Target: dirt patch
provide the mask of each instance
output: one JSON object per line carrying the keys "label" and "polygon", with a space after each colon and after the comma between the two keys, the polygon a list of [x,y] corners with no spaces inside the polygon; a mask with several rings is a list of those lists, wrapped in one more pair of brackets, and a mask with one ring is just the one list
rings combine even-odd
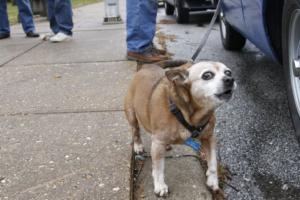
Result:
{"label": "dirt patch", "polygon": [[137,160],[139,159],[135,160],[134,170],[133,177],[133,188],[134,192],[133,196],[133,200],[137,200],[144,199],[145,196],[144,191],[144,186],[139,179],[139,176],[142,171],[142,170],[144,166],[144,161],[142,160]]}
{"label": "dirt patch", "polygon": [[166,56],[171,57],[172,55],[172,54],[168,52],[166,43],[168,42],[166,41],[175,42],[177,37],[174,35],[170,35],[166,34],[159,30],[161,29],[157,28],[156,36],[158,40],[159,45],[163,48],[162,49],[166,51]]}
{"label": "dirt patch", "polygon": [[177,22],[175,20],[165,19],[161,19],[159,22],[159,24],[176,24]]}

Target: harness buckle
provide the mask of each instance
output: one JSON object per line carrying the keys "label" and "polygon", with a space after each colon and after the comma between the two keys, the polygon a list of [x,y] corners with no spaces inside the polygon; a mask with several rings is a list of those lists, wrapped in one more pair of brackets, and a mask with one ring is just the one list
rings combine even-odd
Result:
{"label": "harness buckle", "polygon": [[175,115],[180,113],[180,112],[177,108],[177,107],[174,103],[170,103],[169,108],[171,112],[171,113]]}
{"label": "harness buckle", "polygon": [[193,130],[191,136],[192,138],[196,138],[201,134],[200,131],[196,130]]}

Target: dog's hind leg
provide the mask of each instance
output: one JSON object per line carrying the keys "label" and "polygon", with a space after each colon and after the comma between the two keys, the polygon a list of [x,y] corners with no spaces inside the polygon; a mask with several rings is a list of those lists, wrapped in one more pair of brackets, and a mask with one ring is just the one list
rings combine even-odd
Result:
{"label": "dog's hind leg", "polygon": [[168,195],[168,187],[165,182],[164,179],[164,167],[165,155],[165,151],[166,145],[158,140],[154,138],[152,138],[151,152],[152,162],[152,172],[154,183],[154,191],[157,196],[164,197]]}
{"label": "dog's hind leg", "polygon": [[137,120],[135,112],[133,107],[125,101],[125,113],[128,121],[132,129],[132,135],[134,148],[134,152],[137,154],[142,154],[144,151],[144,147],[142,143],[142,140],[140,134],[140,130],[138,120]]}

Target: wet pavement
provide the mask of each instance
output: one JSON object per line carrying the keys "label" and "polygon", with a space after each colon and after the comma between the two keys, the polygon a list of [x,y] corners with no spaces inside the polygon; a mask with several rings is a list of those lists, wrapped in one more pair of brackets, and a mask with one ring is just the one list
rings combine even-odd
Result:
{"label": "wet pavement", "polygon": [[[215,26],[205,47],[196,61],[205,60],[221,61],[231,68],[236,79],[238,87],[234,95],[234,99],[217,110],[217,121],[216,134],[218,139],[219,149],[218,156],[221,163],[229,168],[232,173],[232,181],[230,182],[238,191],[230,187],[226,187],[225,191],[229,200],[238,200],[242,199],[249,200],[271,199],[278,200],[291,200],[300,199],[300,148],[297,142],[289,112],[284,77],[282,67],[271,60],[264,55],[255,47],[251,43],[247,42],[246,47],[240,52],[230,52],[223,49],[220,38],[218,25]],[[159,12],[159,21],[163,19],[169,22],[161,21],[159,31],[173,40],[167,40],[167,48],[169,52],[174,54],[174,58],[190,58],[196,49],[198,44],[206,30],[210,16],[197,14],[192,16],[192,22],[188,25],[179,25],[174,22],[174,17],[166,17],[162,8]]]}

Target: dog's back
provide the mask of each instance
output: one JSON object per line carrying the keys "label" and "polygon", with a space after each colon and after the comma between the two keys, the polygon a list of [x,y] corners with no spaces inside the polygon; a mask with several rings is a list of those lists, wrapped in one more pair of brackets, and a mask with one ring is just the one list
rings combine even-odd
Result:
{"label": "dog's back", "polygon": [[142,123],[147,131],[150,131],[150,127],[147,127],[149,120],[149,116],[147,116],[147,110],[149,106],[150,99],[156,84],[164,77],[164,70],[157,65],[148,64],[144,66],[141,70],[136,73],[129,87],[127,94],[125,98],[125,104],[124,104],[126,116],[130,124],[133,125],[138,126],[138,121]]}
{"label": "dog's back", "polygon": [[170,68],[175,68],[181,66],[181,67],[186,65],[187,67],[192,64],[185,60],[167,60],[163,61],[153,64],[147,64],[143,65],[141,69],[136,73],[129,87],[127,94],[125,98],[125,103],[124,105],[126,116],[131,126],[137,127],[137,130],[139,130],[139,121],[147,131],[151,132],[149,111],[151,98],[154,91],[158,85],[165,76],[165,70],[163,69]]}

